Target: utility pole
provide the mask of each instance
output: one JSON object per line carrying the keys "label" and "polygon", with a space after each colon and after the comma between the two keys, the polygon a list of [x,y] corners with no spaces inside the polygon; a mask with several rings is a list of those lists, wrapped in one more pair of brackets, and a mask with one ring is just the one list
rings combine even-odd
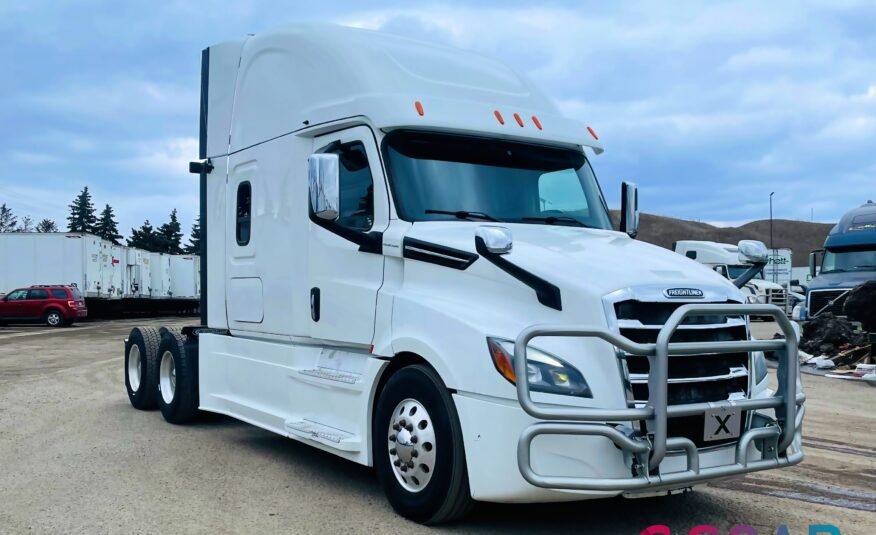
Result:
{"label": "utility pole", "polygon": [[773,196],[775,192],[771,192],[769,195],[769,202],[770,218],[769,222],[770,236],[770,250],[772,258],[773,266],[773,282],[775,282],[775,253],[773,241]]}

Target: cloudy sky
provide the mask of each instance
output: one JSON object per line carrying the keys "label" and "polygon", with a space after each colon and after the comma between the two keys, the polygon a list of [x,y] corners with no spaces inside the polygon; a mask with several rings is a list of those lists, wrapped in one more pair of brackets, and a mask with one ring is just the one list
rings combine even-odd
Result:
{"label": "cloudy sky", "polygon": [[642,187],[640,206],[649,212],[727,225],[768,217],[768,194],[774,190],[775,217],[829,221],[876,193],[876,3],[839,0],[804,2],[558,2],[319,2],[91,1],[0,2],[0,28],[4,72],[0,85],[0,198],[18,214],[64,222],[68,202],[87,184],[100,208],[107,202],[116,209],[124,235],[147,218],[157,225],[176,206],[187,229],[197,212],[197,177],[187,174],[187,161],[196,159],[200,49],[211,44],[293,21],[325,21],[393,32],[471,49],[503,60],[541,84],[565,112],[594,126],[607,150],[593,161],[611,205],[617,205],[620,180],[633,180]]}

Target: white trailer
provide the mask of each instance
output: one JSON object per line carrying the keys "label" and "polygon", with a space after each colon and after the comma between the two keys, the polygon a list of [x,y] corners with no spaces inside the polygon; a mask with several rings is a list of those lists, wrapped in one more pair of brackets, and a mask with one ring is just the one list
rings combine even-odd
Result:
{"label": "white trailer", "polygon": [[192,255],[170,255],[171,294],[173,298],[194,298],[199,295],[197,290],[196,279],[198,275],[196,264],[196,257]]}
{"label": "white trailer", "polygon": [[[133,407],[159,408],[168,422],[187,423],[203,410],[227,415],[375,469],[394,510],[418,522],[436,523],[462,516],[475,500],[514,503],[576,500],[683,490],[712,479],[793,465],[802,461],[802,408],[794,328],[777,306],[745,303],[745,294],[710,268],[635,239],[638,218],[636,186],[623,184],[620,231],[614,230],[589,159],[604,150],[593,129],[564,117],[536,86],[502,64],[468,52],[367,31],[327,26],[293,26],[209,47],[202,54],[200,157],[189,169],[200,174],[204,286],[201,324],[181,330],[135,327],[125,343],[125,385]],[[749,314],[776,316],[785,340],[750,340]],[[769,390],[762,350],[780,350],[778,391]],[[767,250],[760,242],[742,243],[737,253],[745,262],[765,263]]]}
{"label": "white trailer", "polygon": [[17,288],[38,284],[76,284],[85,298],[101,296],[103,266],[102,253],[106,242],[95,236],[83,233],[0,233],[0,292],[5,293]]}
{"label": "white trailer", "polygon": [[170,255],[162,253],[149,253],[150,279],[149,296],[153,298],[157,298],[161,299],[171,297],[172,295],[172,289],[170,265]]}

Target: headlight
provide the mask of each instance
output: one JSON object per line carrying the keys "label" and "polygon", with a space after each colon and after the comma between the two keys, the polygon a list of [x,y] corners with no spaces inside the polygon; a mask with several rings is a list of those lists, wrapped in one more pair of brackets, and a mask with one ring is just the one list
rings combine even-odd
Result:
{"label": "headlight", "polygon": [[768,371],[765,357],[763,352],[758,351],[753,353],[754,366],[755,378],[755,384],[759,384],[767,377]]}
{"label": "headlight", "polygon": [[746,297],[746,302],[749,304],[767,304],[767,296],[763,295],[750,295]]}
{"label": "headlight", "polygon": [[768,300],[767,296],[765,295],[757,295],[756,298],[757,303],[762,304],[767,304]]}
{"label": "headlight", "polygon": [[[580,372],[565,361],[539,350],[529,347],[527,351],[527,380],[532,391],[589,398],[593,397],[588,384]],[[512,384],[516,384],[516,376],[513,362],[514,342],[495,338],[487,338],[488,346],[492,360],[498,372]]]}

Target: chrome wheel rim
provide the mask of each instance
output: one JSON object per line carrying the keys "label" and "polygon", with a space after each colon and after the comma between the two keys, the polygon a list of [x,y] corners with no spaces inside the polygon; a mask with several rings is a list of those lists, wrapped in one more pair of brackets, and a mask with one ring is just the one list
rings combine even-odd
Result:
{"label": "chrome wheel rim", "polygon": [[388,453],[391,467],[398,482],[403,488],[414,493],[421,491],[427,486],[434,472],[436,456],[436,437],[432,419],[423,405],[416,400],[409,398],[400,402],[395,408],[390,419],[387,435]]}
{"label": "chrome wheel rim", "polygon": [[61,320],[59,314],[55,312],[51,312],[53,313],[49,313],[47,320],[50,326],[55,326],[59,325]]}
{"label": "chrome wheel rim", "polygon": [[162,354],[159,372],[159,388],[163,399],[166,404],[172,403],[175,395],[176,377],[175,363],[173,355],[170,351],[166,351]]}

